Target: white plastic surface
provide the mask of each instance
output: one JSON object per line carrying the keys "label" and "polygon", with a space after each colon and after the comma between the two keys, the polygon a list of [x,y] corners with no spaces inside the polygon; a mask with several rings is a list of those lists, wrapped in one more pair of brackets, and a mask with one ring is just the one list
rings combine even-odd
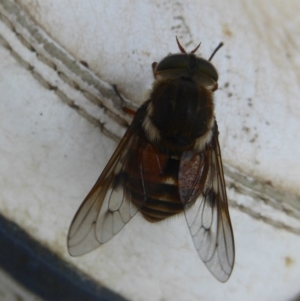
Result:
{"label": "white plastic surface", "polygon": [[[231,278],[224,284],[218,283],[205,268],[194,250],[183,215],[156,225],[148,224],[139,215],[114,239],[94,252],[79,258],[70,258],[65,247],[68,227],[78,207],[96,180],[117,144],[95,126],[99,119],[112,137],[121,137],[125,129],[106,115],[106,111],[86,99],[86,92],[98,94],[96,87],[82,81],[83,68],[64,71],[66,58],[55,57],[56,52],[36,43],[23,25],[16,35],[10,24],[22,24],[14,15],[10,0],[0,0],[0,13],[8,19],[0,21],[0,212],[17,223],[33,236],[66,260],[71,262],[103,284],[131,300],[289,300],[300,293],[300,239],[299,210],[299,201],[300,158],[299,51],[299,5],[297,1],[286,3],[279,1],[212,1],[150,1],[144,2],[128,1],[21,1],[20,13],[24,8],[44,34],[56,42],[53,47],[65,49],[80,65],[80,61],[87,62],[92,75],[110,84],[116,84],[122,93],[138,105],[152,82],[151,63],[159,60],[169,53],[178,51],[175,41],[176,34],[189,51],[202,41],[199,53],[206,59],[221,40],[226,44],[212,60],[219,72],[219,90],[215,93],[216,113],[219,126],[223,160],[227,167],[228,192],[231,204],[230,210],[236,241],[236,264]],[[19,41],[23,35],[35,47],[34,51]],[[117,111],[104,95],[101,99],[117,115]],[[77,79],[83,82],[79,90],[69,84]],[[243,184],[248,175],[254,186]],[[57,67],[44,63],[40,58],[46,58]],[[230,171],[236,175],[233,181]],[[61,75],[63,69],[66,79]]]}

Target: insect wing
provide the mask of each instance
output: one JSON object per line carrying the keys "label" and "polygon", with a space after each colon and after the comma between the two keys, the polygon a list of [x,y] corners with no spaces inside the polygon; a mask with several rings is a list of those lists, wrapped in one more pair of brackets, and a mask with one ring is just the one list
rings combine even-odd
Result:
{"label": "insect wing", "polygon": [[109,240],[121,230],[137,212],[138,208],[132,205],[130,192],[126,187],[126,179],[122,176],[122,172],[127,163],[130,158],[130,151],[135,146],[139,139],[136,133],[136,123],[133,122],[127,131],[113,155],[94,186],[83,202],[76,214],[71,224],[68,235],[68,250],[71,256],[78,256],[86,253],[94,249]]}
{"label": "insect wing", "polygon": [[212,140],[211,145],[207,146],[206,150],[202,152],[184,152],[181,158],[179,177],[179,188],[181,200],[184,204],[185,216],[194,244],[199,256],[213,275],[221,282],[226,282],[231,274],[233,267],[235,254],[233,233],[229,213],[222,164],[220,149],[218,139],[217,125],[215,125],[215,129]]}

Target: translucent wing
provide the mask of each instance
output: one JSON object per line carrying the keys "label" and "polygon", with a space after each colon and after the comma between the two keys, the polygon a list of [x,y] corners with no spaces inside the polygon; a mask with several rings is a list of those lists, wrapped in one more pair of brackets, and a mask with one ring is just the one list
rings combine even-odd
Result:
{"label": "translucent wing", "polygon": [[211,272],[219,281],[223,282],[227,281],[233,269],[235,253],[233,233],[229,214],[221,156],[218,138],[217,124],[215,124],[214,132],[211,143],[206,148],[203,152],[186,152],[182,155],[179,174],[179,188],[181,200],[184,204],[185,216],[194,244],[199,256]]}
{"label": "translucent wing", "polygon": [[138,208],[132,204],[130,191],[126,187],[126,182],[128,178],[124,172],[124,170],[132,158],[131,150],[136,147],[139,139],[138,133],[139,119],[141,117],[136,116],[132,124],[127,131],[113,155],[94,186],[83,202],[76,214],[71,224],[68,235],[68,250],[71,256],[78,256],[86,253],[94,249],[109,240],[121,230],[137,212]]}

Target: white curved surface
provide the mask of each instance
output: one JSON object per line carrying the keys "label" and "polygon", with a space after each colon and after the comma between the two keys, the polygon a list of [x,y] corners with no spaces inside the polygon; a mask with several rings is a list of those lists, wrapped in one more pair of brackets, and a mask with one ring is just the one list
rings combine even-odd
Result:
{"label": "white curved surface", "polygon": [[[125,129],[106,116],[106,111],[87,100],[85,92],[98,94],[98,89],[79,78],[83,73],[67,70],[53,52],[46,53],[44,45],[39,45],[34,51],[20,42],[20,37],[4,22],[0,22],[0,89],[1,93],[0,126],[0,159],[1,213],[20,224],[28,232],[66,260],[70,261],[102,283],[131,300],[239,300],[288,300],[299,294],[300,264],[299,211],[285,204],[298,206],[300,169],[299,129],[299,42],[296,38],[299,26],[297,2],[284,3],[271,1],[259,2],[202,1],[168,2],[151,1],[142,4],[127,0],[121,3],[91,0],[87,1],[20,1],[41,29],[57,42],[53,47],[62,47],[78,61],[87,62],[93,76],[111,84],[115,84],[126,97],[139,104],[152,81],[151,63],[160,59],[168,53],[177,51],[174,36],[178,35],[188,49],[192,49],[201,39],[202,43],[199,53],[207,58],[220,40],[226,43],[213,60],[220,74],[219,89],[216,93],[216,114],[219,125],[222,154],[228,170],[229,195],[232,206],[230,210],[236,239],[236,263],[232,276],[226,284],[219,284],[205,268],[194,250],[183,215],[154,226],[138,216],[113,240],[90,254],[76,259],[70,258],[66,249],[66,234],[72,218],[79,205],[97,178],[117,143],[103,134],[95,125],[99,119],[113,136],[121,136]],[[232,180],[229,171],[246,174],[262,185],[257,196],[250,187],[238,190],[242,177]],[[0,12],[13,24],[19,24],[7,3],[13,2],[0,0]],[[73,87],[59,73],[62,69],[68,79],[82,81],[80,90]],[[118,114],[110,100],[103,95],[102,99],[110,110]],[[20,36],[29,37],[29,44],[35,45],[23,25]],[[268,193],[268,188],[278,191],[278,198],[273,200]],[[57,68],[40,60],[47,57]]]}

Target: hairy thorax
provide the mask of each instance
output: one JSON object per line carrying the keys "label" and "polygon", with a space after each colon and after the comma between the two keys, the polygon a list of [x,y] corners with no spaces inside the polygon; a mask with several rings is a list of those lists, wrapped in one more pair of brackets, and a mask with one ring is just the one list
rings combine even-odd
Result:
{"label": "hairy thorax", "polygon": [[212,128],[214,124],[214,118],[213,114],[214,108],[212,92],[196,83],[189,77],[181,77],[176,79],[166,80],[157,80],[154,84],[152,92],[148,101],[147,115],[143,123],[143,127],[150,142],[154,143],[158,143],[168,150],[175,152],[179,152],[196,148],[201,151],[210,140],[212,135]]}

